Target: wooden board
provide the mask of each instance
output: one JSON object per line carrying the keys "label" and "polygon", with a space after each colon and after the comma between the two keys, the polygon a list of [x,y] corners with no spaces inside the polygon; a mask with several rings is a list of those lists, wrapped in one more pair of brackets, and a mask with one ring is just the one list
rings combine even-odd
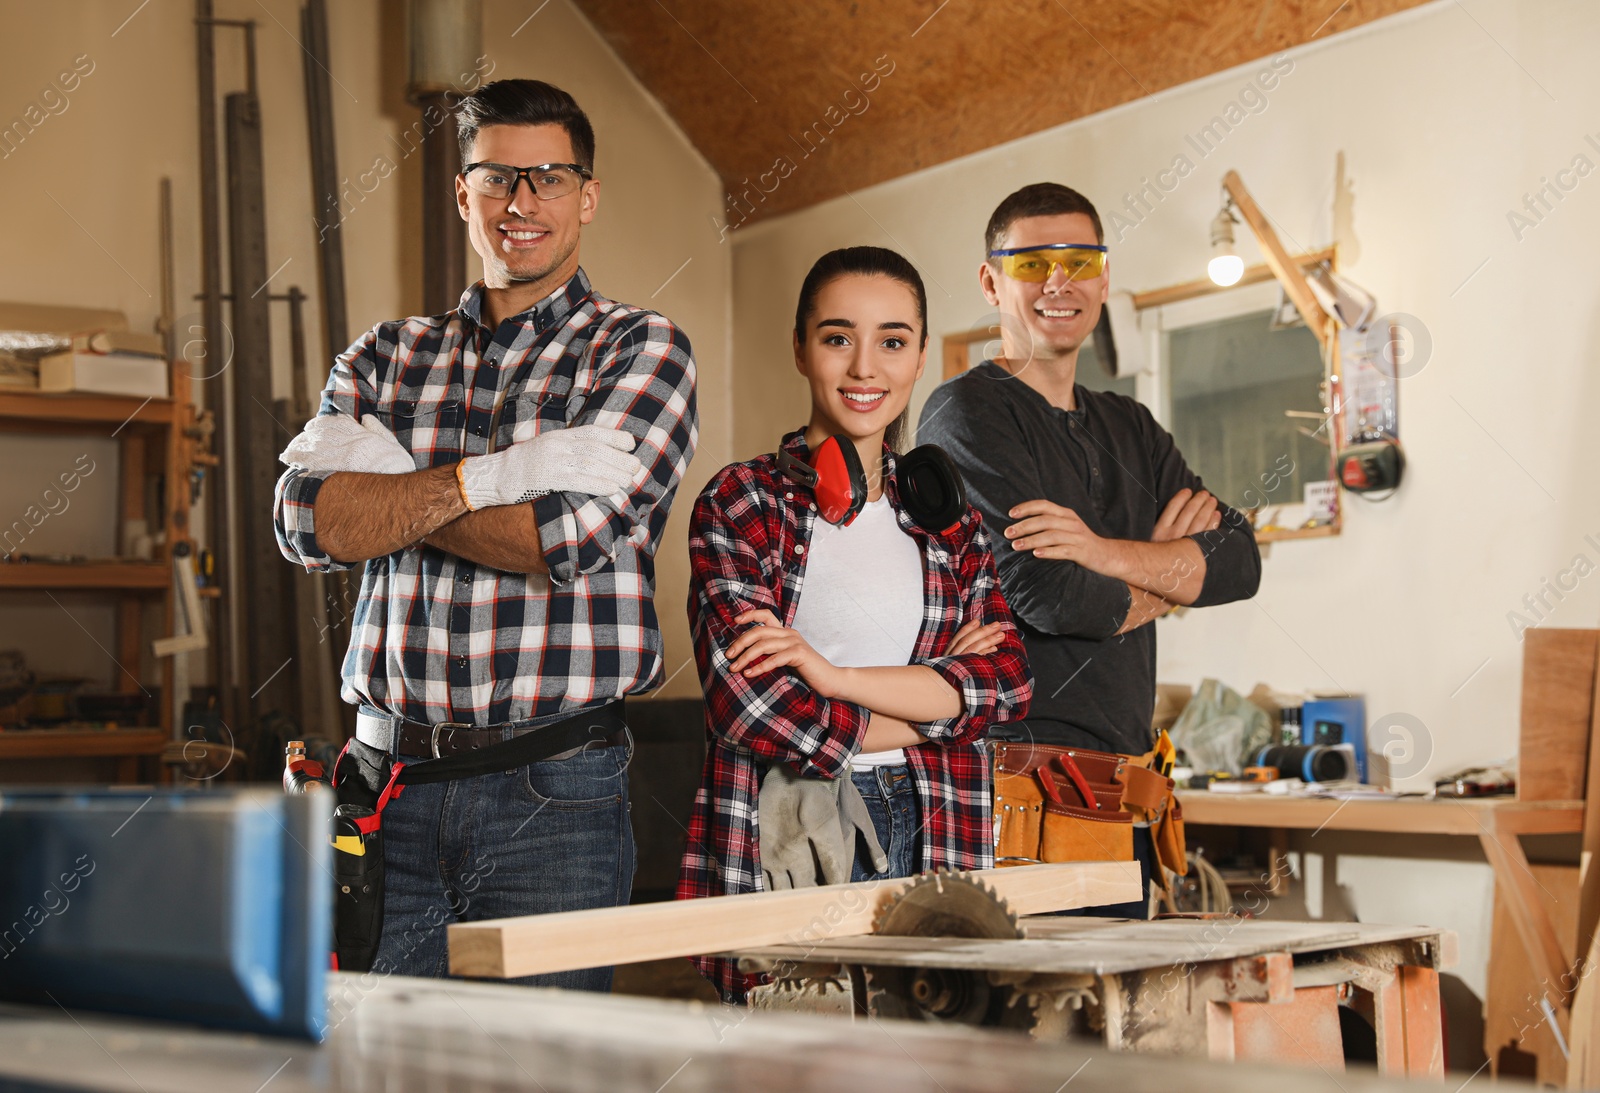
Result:
{"label": "wooden board", "polygon": [[126,314],[120,311],[56,305],[0,302],[0,331],[20,331],[69,334],[105,329],[125,330],[129,327]]}
{"label": "wooden board", "polygon": [[852,1090],[1009,1093],[1112,1093],[1168,1089],[1192,1093],[1275,1093],[1303,1088],[1332,1093],[1402,1093],[1405,1089],[1450,1093],[1456,1085],[1402,1083],[1359,1068],[1330,1081],[1250,1064],[1211,1066],[1198,1059],[1113,1053],[1081,1043],[1039,1043],[1013,1033],[937,1023],[863,1021],[493,984],[335,973],[329,978],[330,1030],[322,1045],[42,1007],[0,1005],[0,1086],[149,1093],[215,1093],[220,1090],[308,1093],[341,1090],[546,1090],[550,1093],[715,1093],[719,1091],[781,1089],[788,1093],[848,1093]]}
{"label": "wooden board", "polygon": [[[1560,1086],[1566,1069],[1564,1057],[1548,1023],[1536,1004],[1538,979],[1522,945],[1505,892],[1495,893],[1485,1000],[1484,1049],[1494,1075],[1505,1065],[1510,1073],[1521,1073],[1509,1054],[1503,1061],[1501,1055],[1509,1049],[1533,1056],[1536,1060],[1538,1082]],[[1533,864],[1529,865],[1540,905],[1550,917],[1561,944],[1571,951],[1576,933],[1578,879],[1576,866]]]}
{"label": "wooden board", "polygon": [[1328,339],[1326,328],[1328,317],[1313,294],[1301,269],[1287,253],[1267,217],[1258,206],[1236,172],[1230,169],[1224,176],[1223,185],[1231,196],[1240,215],[1255,236],[1267,265],[1295,305],[1308,328],[1325,347]]}
{"label": "wooden board", "polygon": [[0,760],[6,760],[140,756],[161,754],[167,742],[167,734],[161,729],[123,729],[100,731],[47,730],[0,732]]}
{"label": "wooden board", "polygon": [[[451,925],[447,928],[451,974],[487,978],[505,978],[786,943],[808,943],[869,934],[878,908],[910,884],[910,879],[893,880],[556,913]],[[1139,871],[1134,863],[1068,863],[976,871],[966,875],[980,878],[1022,915],[1120,903],[1140,898]]]}
{"label": "wooden board", "polygon": [[1523,633],[1524,643],[1518,767],[1518,797],[1523,800],[1559,800],[1584,798],[1598,630],[1530,628]]}

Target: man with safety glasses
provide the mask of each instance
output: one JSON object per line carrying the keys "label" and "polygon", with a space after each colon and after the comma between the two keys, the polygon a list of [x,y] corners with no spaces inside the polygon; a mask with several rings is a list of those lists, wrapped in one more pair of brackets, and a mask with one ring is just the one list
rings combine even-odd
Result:
{"label": "man with safety glasses", "polygon": [[[1108,258],[1099,215],[1088,198],[1058,183],[1039,183],[1019,189],[1002,202],[989,220],[978,278],[985,299],[1000,312],[1002,353],[936,388],[922,410],[917,441],[942,445],[961,467],[973,505],[1009,543],[995,549],[1002,590],[1018,621],[1038,685],[1027,720],[996,727],[991,736],[1043,744],[1058,744],[1137,756],[1151,751],[1156,662],[1155,620],[1178,606],[1206,606],[1252,597],[1259,584],[1261,558],[1248,520],[1207,493],[1167,433],[1142,404],[1120,395],[1089,390],[1076,382],[1079,350],[1095,328],[1109,292]],[[1153,853],[1148,830],[1140,830],[1133,841],[1149,890]],[[1145,901],[1095,912],[1145,918]]]}
{"label": "man with safety glasses", "polygon": [[[688,338],[662,315],[600,296],[579,264],[580,232],[596,215],[600,195],[591,122],[568,93],[540,81],[504,79],[469,94],[455,111],[463,163],[455,194],[484,275],[448,314],[381,323],[337,359],[315,418],[285,452],[274,515],[282,551],[311,571],[365,567],[343,677],[343,698],[360,706],[352,752],[383,781],[399,762],[401,794],[382,797],[383,916],[374,969],[405,974],[446,975],[448,923],[628,903],[635,862],[626,780],[630,743],[621,700],[663,681],[662,640],[653,601],[654,559],[668,510],[697,442],[695,367]],[[541,985],[607,990],[612,970],[600,968],[529,979]]]}

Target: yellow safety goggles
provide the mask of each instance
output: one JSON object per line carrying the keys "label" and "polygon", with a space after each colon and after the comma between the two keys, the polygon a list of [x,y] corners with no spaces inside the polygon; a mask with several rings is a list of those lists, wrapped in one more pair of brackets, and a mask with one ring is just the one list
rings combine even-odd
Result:
{"label": "yellow safety goggles", "polygon": [[1069,280],[1089,280],[1102,276],[1108,248],[1102,245],[1064,244],[1053,244],[1040,247],[1008,249],[989,251],[990,259],[999,259],[1002,272],[1014,279],[1030,282],[1043,282],[1049,279],[1055,266],[1059,265]]}

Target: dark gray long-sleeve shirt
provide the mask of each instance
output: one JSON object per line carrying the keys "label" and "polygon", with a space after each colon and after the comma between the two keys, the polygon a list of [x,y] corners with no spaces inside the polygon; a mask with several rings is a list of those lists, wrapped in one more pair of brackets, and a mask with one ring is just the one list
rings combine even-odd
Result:
{"label": "dark gray long-sleeve shirt", "polygon": [[[1118,636],[1132,603],[1127,583],[1067,561],[1041,559],[1011,548],[1003,533],[1013,506],[1039,497],[1074,510],[1098,536],[1148,542],[1164,505],[1182,488],[1204,489],[1201,479],[1187,467],[1172,438],[1143,405],[1124,396],[1076,387],[1076,411],[1065,412],[988,360],[939,386],[923,407],[916,440],[941,445],[962,469],[970,501],[990,528],[1003,593],[1020,625],[1036,684],[1028,719],[997,727],[992,735],[1135,754],[1149,750],[1155,691],[1156,633],[1153,623]],[[1247,518],[1220,504],[1221,528],[1190,537],[1205,555],[1206,571],[1196,608],[1252,597],[1260,584],[1260,554]]]}

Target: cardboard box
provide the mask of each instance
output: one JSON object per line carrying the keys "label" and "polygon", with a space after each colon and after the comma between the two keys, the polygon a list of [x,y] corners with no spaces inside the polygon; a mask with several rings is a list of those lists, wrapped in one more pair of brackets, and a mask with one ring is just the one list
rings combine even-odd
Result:
{"label": "cardboard box", "polygon": [[123,353],[77,353],[68,351],[41,357],[39,364],[39,389],[44,392],[86,392],[142,398],[166,398],[170,395],[167,363],[159,358]]}

